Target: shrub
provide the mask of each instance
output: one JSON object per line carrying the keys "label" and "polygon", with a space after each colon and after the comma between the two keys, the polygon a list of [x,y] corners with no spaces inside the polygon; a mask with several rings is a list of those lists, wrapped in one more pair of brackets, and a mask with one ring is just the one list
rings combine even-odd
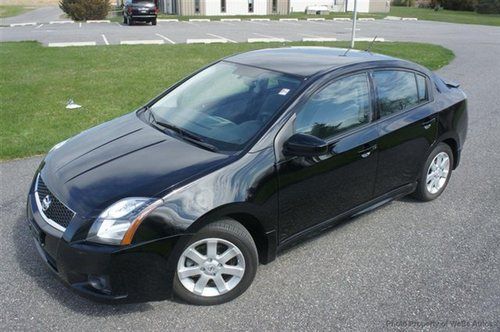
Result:
{"label": "shrub", "polygon": [[110,9],[109,0],[61,0],[59,7],[70,17],[74,20],[80,21],[83,20],[93,20],[104,19],[107,15]]}
{"label": "shrub", "polygon": [[471,11],[475,10],[475,7],[478,2],[478,0],[441,0],[440,2],[441,4],[444,9],[455,10]]}
{"label": "shrub", "polygon": [[479,2],[476,7],[476,11],[481,14],[500,14],[500,0],[479,0]]}
{"label": "shrub", "polygon": [[415,4],[415,0],[393,0],[392,5],[397,6],[409,6],[413,7]]}

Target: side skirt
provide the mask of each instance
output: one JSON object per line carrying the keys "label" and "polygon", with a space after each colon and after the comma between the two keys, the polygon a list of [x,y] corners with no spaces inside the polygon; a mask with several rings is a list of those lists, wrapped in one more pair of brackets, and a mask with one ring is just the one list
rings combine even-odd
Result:
{"label": "side skirt", "polygon": [[394,200],[405,196],[411,193],[416,189],[417,183],[415,182],[403,186],[393,190],[374,199],[360,205],[337,216],[315,225],[300,232],[299,232],[284,240],[278,245],[277,250],[278,251],[288,248],[306,238],[316,234],[323,230],[333,226],[348,218],[352,218],[371,211]]}

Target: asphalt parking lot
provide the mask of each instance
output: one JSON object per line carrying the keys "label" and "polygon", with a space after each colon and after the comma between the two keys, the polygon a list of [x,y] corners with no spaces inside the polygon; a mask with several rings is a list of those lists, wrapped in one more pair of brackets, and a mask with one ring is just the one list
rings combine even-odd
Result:
{"label": "asphalt parking lot", "polygon": [[[41,157],[37,157],[0,163],[0,233],[2,237],[0,244],[0,330],[114,330],[118,329],[151,330],[175,329],[186,330],[324,330],[328,329],[383,330],[389,328],[425,330],[442,329],[470,331],[479,328],[498,331],[500,327],[500,139],[500,28],[425,22],[396,22],[377,21],[360,23],[359,37],[379,36],[391,40],[410,40],[440,44],[455,51],[456,59],[440,71],[442,75],[461,83],[469,98],[469,133],[460,167],[453,174],[447,190],[438,200],[424,204],[405,198],[355,219],[284,252],[271,264],[259,267],[255,282],[244,295],[232,302],[214,307],[196,307],[172,301],[114,306],[98,304],[82,299],[64,287],[49,271],[38,256],[25,221],[25,199],[29,184]],[[53,29],[69,30],[67,36],[87,39],[91,36],[100,45],[104,33],[110,42],[147,38],[156,39],[155,33],[163,34],[177,43],[190,38],[201,38],[210,33],[241,42],[256,32],[293,41],[308,33],[348,39],[349,23],[313,24],[306,22],[295,25],[276,22],[265,25],[237,22],[232,25],[204,22],[191,25],[187,23],[162,23],[156,27],[147,26],[127,27],[116,24],[78,26],[78,24],[59,25]],[[21,31],[44,43],[69,41],[64,34],[41,33],[37,35],[35,27],[1,28],[1,40],[21,40]],[[92,34],[74,34],[79,29],[86,31],[92,29]]]}

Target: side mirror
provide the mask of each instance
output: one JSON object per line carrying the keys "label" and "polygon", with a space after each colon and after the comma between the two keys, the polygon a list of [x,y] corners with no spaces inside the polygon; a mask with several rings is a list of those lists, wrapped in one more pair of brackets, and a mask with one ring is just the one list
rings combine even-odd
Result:
{"label": "side mirror", "polygon": [[283,153],[286,155],[291,156],[312,157],[317,156],[324,155],[328,153],[328,145],[325,141],[321,139],[311,135],[297,133],[290,137],[284,144],[284,148]]}

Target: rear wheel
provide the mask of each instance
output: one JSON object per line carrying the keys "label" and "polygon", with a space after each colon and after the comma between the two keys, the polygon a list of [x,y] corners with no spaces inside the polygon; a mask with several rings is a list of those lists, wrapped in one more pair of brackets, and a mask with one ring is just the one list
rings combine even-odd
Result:
{"label": "rear wheel", "polygon": [[424,201],[428,201],[433,200],[440,196],[448,184],[452,172],[453,158],[453,154],[451,149],[446,143],[439,143],[429,155],[422,170],[414,196],[418,199]]}
{"label": "rear wheel", "polygon": [[253,280],[257,269],[258,257],[256,246],[249,232],[239,223],[231,219],[226,219],[208,225],[195,234],[179,257],[173,286],[175,295],[187,302],[198,305],[208,305],[219,304],[230,301],[240,295],[249,287]]}

